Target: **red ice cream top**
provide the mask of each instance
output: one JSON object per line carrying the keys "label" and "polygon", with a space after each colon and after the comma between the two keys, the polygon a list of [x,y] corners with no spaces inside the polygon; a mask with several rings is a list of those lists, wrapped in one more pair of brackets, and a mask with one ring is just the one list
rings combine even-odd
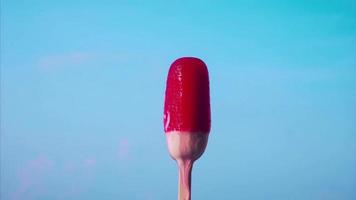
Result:
{"label": "red ice cream top", "polygon": [[209,133],[211,125],[210,103],[209,86],[209,77],[207,68],[204,62],[198,58],[188,57],[184,57],[178,59],[172,63],[168,73],[166,86],[164,110],[164,128],[165,132],[175,131],[190,132],[196,132]]}

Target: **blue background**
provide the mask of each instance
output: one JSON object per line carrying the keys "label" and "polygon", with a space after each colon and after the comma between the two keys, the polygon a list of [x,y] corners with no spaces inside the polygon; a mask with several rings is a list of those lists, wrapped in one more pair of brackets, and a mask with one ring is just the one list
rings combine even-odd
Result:
{"label": "blue background", "polygon": [[163,129],[163,105],[166,75],[170,64],[178,57],[195,56],[205,61],[209,68],[211,87],[212,128],[207,150],[201,159],[196,162],[193,173],[193,199],[288,200],[351,200],[356,198],[356,0],[249,1],[40,1],[1,0],[1,196],[2,200],[49,200],[76,199],[95,200],[100,199],[159,200],[176,199],[177,181],[177,170],[167,151]]}

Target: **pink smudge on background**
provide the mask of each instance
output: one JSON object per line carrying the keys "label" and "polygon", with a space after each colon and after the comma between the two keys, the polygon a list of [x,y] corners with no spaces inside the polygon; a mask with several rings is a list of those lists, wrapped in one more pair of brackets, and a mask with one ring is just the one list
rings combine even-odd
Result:
{"label": "pink smudge on background", "polygon": [[37,65],[39,69],[47,72],[54,70],[55,71],[58,69],[66,69],[83,66],[87,67],[95,63],[96,66],[101,66],[105,65],[109,63],[113,63],[117,64],[119,63],[124,64],[122,63],[127,63],[138,55],[134,54],[128,54],[124,52],[95,52],[97,51],[87,52],[78,51],[76,52],[68,52],[56,54],[44,55],[37,60]]}
{"label": "pink smudge on background", "polygon": [[121,160],[126,160],[129,156],[129,147],[130,149],[129,141],[126,139],[121,139],[119,140],[118,151],[118,158]]}
{"label": "pink smudge on background", "polygon": [[98,56],[92,53],[78,52],[73,52],[75,53],[59,54],[51,55],[42,57],[38,60],[38,64],[41,69],[48,70],[56,68],[61,68],[71,66],[75,66],[87,63],[91,61],[97,57]]}
{"label": "pink smudge on background", "polygon": [[12,200],[27,199],[30,197],[23,195],[35,187],[41,186],[40,185],[41,180],[48,170],[53,164],[53,162],[46,157],[44,156],[38,156],[38,157],[32,160],[30,160],[24,165],[22,169],[19,170],[18,175],[19,181],[19,185],[15,192],[14,192],[12,196]]}
{"label": "pink smudge on background", "polygon": [[149,192],[150,193],[146,193],[144,199],[145,200],[153,200],[154,198],[154,197],[153,193]]}
{"label": "pink smudge on background", "polygon": [[87,158],[89,159],[85,159],[84,162],[85,166],[88,167],[94,167],[95,166],[97,162],[95,158]]}

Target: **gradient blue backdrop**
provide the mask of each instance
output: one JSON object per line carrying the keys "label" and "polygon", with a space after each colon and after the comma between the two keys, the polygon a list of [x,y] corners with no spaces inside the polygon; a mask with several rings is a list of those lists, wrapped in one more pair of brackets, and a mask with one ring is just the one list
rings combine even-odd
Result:
{"label": "gradient blue backdrop", "polygon": [[60,200],[64,199],[99,200],[159,200],[176,199],[177,179],[176,165],[167,154],[162,120],[165,80],[169,65],[178,57],[193,56],[203,59],[209,67],[211,84],[212,130],[208,147],[204,155],[195,165],[193,175],[193,199],[216,200],[356,200],[356,0],[248,1],[40,1],[1,0],[1,200]]}

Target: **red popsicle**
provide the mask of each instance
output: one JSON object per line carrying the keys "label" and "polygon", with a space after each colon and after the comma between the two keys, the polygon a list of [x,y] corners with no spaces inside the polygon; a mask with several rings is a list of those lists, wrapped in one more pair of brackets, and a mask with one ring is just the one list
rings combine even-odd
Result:
{"label": "red popsicle", "polygon": [[204,62],[198,58],[188,57],[183,57],[174,61],[169,70],[167,80],[164,110],[164,128],[166,135],[169,152],[172,158],[176,160],[179,168],[179,183],[178,200],[191,200],[191,174],[193,163],[196,160],[202,155],[206,147],[211,124],[210,109],[209,80],[208,70]]}

